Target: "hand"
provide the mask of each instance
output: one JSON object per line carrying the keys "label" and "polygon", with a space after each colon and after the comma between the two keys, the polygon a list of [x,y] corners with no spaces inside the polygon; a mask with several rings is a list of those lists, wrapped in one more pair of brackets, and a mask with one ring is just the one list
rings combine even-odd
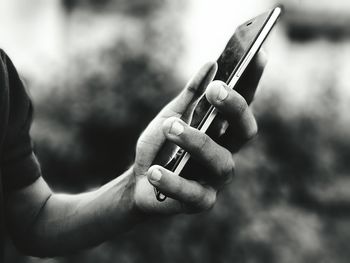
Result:
{"label": "hand", "polygon": [[[170,214],[183,212],[188,213],[197,212],[209,209],[215,204],[218,190],[232,179],[234,172],[234,162],[232,153],[237,152],[239,148],[256,134],[257,128],[255,119],[244,98],[234,90],[229,89],[225,83],[218,81],[211,82],[215,74],[217,67],[216,63],[206,63],[178,96],[166,106],[162,110],[148,126],[137,142],[135,163],[133,167],[133,174],[135,182],[134,195],[134,200],[137,208],[143,212],[150,213]],[[218,109],[231,126],[216,142],[207,135],[188,125],[195,108],[201,96],[205,90],[208,101]],[[163,147],[171,141],[191,154],[191,161],[186,172],[191,174],[185,178],[177,175],[159,165],[151,165],[157,157],[159,163],[166,163],[174,151],[174,147]],[[247,70],[247,77],[242,80],[241,84],[247,84],[242,93],[250,103],[254,95],[256,87],[260,79],[265,64],[261,59],[256,61]],[[158,202],[153,191],[155,186],[168,197],[164,202]],[[238,87],[242,89],[242,85]]]}

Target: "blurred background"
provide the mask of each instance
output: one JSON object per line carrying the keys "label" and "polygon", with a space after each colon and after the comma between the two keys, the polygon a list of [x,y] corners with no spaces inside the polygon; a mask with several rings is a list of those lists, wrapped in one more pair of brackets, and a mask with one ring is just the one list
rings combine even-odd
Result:
{"label": "blurred background", "polygon": [[[259,135],[237,155],[237,174],[232,184],[222,192],[213,210],[203,214],[162,219],[137,227],[130,232],[96,247],[63,258],[43,259],[22,256],[12,245],[9,239],[7,246],[7,262],[45,263],[94,262],[258,262],[279,263],[302,262],[349,262],[350,219],[350,87],[350,2],[345,0],[320,1],[302,0],[285,0],[286,14],[265,45],[269,60],[253,105],[259,126]],[[61,192],[74,193],[93,189],[121,174],[133,161],[135,143],[140,133],[165,103],[181,90],[191,75],[206,61],[215,60],[238,25],[251,17],[272,7],[276,1],[198,0],[141,0],[30,0],[0,0],[0,45],[12,58],[26,83],[34,101],[36,112],[32,133],[45,177],[53,189]]]}

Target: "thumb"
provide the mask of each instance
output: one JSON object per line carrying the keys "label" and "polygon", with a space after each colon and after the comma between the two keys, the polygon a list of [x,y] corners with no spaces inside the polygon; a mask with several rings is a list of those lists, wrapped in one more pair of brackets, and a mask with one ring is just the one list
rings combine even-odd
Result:
{"label": "thumb", "polygon": [[190,117],[196,104],[205,91],[205,90],[208,85],[213,79],[217,70],[217,62],[209,62],[204,64],[200,69],[187,84],[180,94],[175,98],[165,107],[161,113],[165,114],[161,117],[169,117],[173,116],[180,117],[184,120],[187,121]]}
{"label": "thumb", "polygon": [[143,175],[148,169],[152,163],[166,163],[169,158],[175,150],[176,146],[170,143],[165,143],[166,139],[161,128],[165,120],[170,117],[176,117],[181,118],[186,121],[190,119],[194,108],[198,100],[204,92],[207,86],[212,80],[217,70],[217,66],[215,62],[210,62],[205,64],[189,82],[181,93],[166,106],[162,110],[151,122],[140,137],[137,143],[134,169],[136,174]]}

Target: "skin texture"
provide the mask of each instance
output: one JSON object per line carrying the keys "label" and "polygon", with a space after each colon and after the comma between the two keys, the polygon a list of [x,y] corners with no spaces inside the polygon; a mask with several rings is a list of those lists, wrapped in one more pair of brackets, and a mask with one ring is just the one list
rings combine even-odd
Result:
{"label": "skin texture", "polygon": [[[216,70],[216,63],[212,62],[204,65],[176,98],[161,110],[144,131],[137,142],[135,162],[132,167],[123,174],[95,191],[74,195],[54,193],[42,178],[23,188],[10,193],[5,201],[8,226],[15,243],[24,253],[42,257],[63,255],[84,248],[98,244],[119,233],[123,233],[133,226],[154,216],[201,212],[209,209],[215,204],[218,190],[231,181],[234,173],[234,162],[232,154],[256,134],[257,126],[254,117],[247,104],[253,97],[265,64],[263,60],[258,60],[248,68],[247,76],[238,87],[244,90],[247,101],[235,91],[229,89],[224,83],[217,81],[211,82]],[[230,126],[226,133],[214,139],[188,125],[199,99],[206,89],[207,100],[219,110],[223,119],[227,120]],[[174,151],[174,147],[166,147],[169,141],[174,143],[189,152],[194,159],[189,164],[184,177],[177,176],[159,165],[153,165],[154,161],[166,162]],[[155,197],[154,186],[169,197],[163,202],[158,202]]]}

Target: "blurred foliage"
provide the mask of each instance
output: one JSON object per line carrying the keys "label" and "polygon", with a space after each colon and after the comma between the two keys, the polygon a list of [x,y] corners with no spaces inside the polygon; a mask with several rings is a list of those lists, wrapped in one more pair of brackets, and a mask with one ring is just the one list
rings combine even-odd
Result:
{"label": "blurred foliage", "polygon": [[[122,173],[133,160],[135,142],[142,131],[163,105],[167,102],[178,92],[182,85],[175,74],[181,46],[178,36],[179,32],[176,28],[167,28],[172,24],[176,24],[176,8],[170,3],[162,2],[162,5],[154,6],[149,14],[139,17],[137,13],[128,14],[125,19],[129,19],[130,27],[122,30],[115,41],[112,36],[109,45],[102,48],[98,46],[87,54],[87,50],[77,50],[73,52],[71,60],[67,62],[67,67],[64,76],[57,76],[60,80],[51,84],[55,88],[49,88],[50,92],[36,100],[36,119],[33,133],[37,143],[37,150],[46,179],[57,189],[77,192],[99,185]],[[125,5],[132,9],[127,2],[115,1],[122,10]],[[87,9],[88,16],[94,16],[94,11]],[[83,7],[90,2],[82,2]],[[147,1],[142,1],[143,5],[147,6]],[[71,17],[76,16],[72,10]],[[44,92],[47,87],[41,87]],[[150,6],[154,3],[149,0]],[[109,1],[107,5],[115,2]],[[136,9],[143,8],[138,5]],[[164,26],[161,30],[159,24]],[[114,15],[118,17],[118,11]]]}
{"label": "blurred foliage", "polygon": [[[333,87],[337,82],[332,74],[320,79],[310,67],[293,67],[291,59],[287,69],[290,76],[300,68],[311,82],[318,85],[320,92],[306,99],[307,103],[292,107],[284,87],[300,84],[294,79],[286,82],[282,64],[279,69],[281,81],[275,83],[273,78],[266,78],[261,88],[262,92],[254,106],[260,129],[259,136],[237,156],[237,175],[233,183],[220,193],[219,201],[212,211],[198,215],[180,215],[176,217],[156,220],[138,226],[130,232],[94,248],[62,258],[52,259],[38,259],[11,254],[9,262],[82,262],[86,263],[105,262],[243,262],[251,263],[330,262],[346,263],[350,257],[350,253],[347,248],[350,237],[349,217],[350,209],[349,193],[350,119],[338,118],[343,111],[338,106],[343,94]],[[142,130],[159,110],[184,85],[173,69],[181,55],[181,36],[176,26],[177,13],[184,7],[171,1],[101,1],[65,0],[65,6],[72,17],[77,9],[87,12],[121,12],[132,18],[140,33],[137,37],[138,45],[129,42],[128,35],[121,34],[115,43],[94,53],[75,53],[66,70],[64,80],[53,82],[49,93],[37,101],[34,131],[38,154],[46,177],[54,189],[72,192],[77,192],[98,186],[120,174],[132,163],[135,143]],[[274,89],[281,91],[267,94],[268,86],[280,85]],[[294,51],[299,52],[301,47],[294,47]]]}

